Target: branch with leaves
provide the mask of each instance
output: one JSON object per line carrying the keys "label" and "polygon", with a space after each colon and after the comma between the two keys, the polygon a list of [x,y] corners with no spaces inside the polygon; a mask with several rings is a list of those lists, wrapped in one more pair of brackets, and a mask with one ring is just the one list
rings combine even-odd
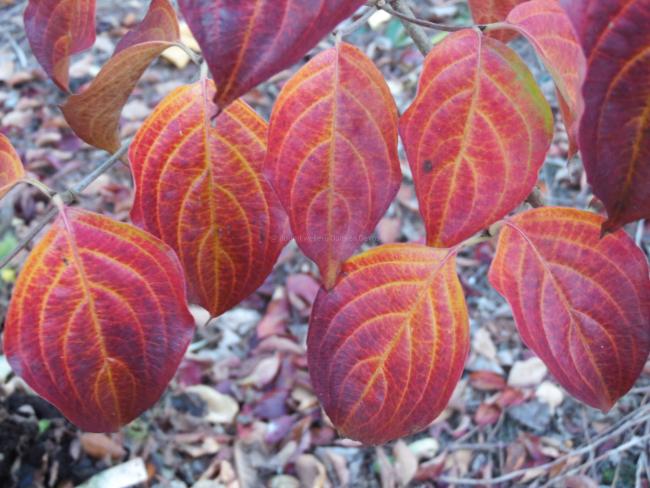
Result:
{"label": "branch with leaves", "polygon": [[[586,404],[607,412],[634,385],[650,351],[650,282],[647,259],[621,226],[650,215],[645,186],[644,145],[638,141],[649,120],[635,112],[649,100],[643,69],[627,70],[650,43],[646,28],[627,29],[646,19],[643,0],[631,0],[625,11],[616,14],[614,0],[591,4],[603,18],[621,15],[626,22],[594,24],[592,16],[572,18],[553,0],[532,0],[471,29],[418,20],[406,0],[379,1],[337,37],[335,44],[304,64],[281,88],[268,123],[240,98],[252,88],[300,61],[326,35],[365,4],[364,0],[330,0],[316,12],[300,0],[178,0],[180,10],[201,47],[212,78],[174,89],[153,112],[128,147],[135,192],[130,225],[65,205],[128,150],[119,140],[119,114],[141,74],[164,49],[178,44],[179,29],[175,11],[169,0],[153,0],[142,23],[124,36],[110,60],[83,93],[70,94],[61,109],[72,130],[86,142],[115,154],[70,190],[55,197],[60,216],[28,257],[9,306],[3,343],[9,363],[33,388],[84,430],[117,430],[154,403],[177,368],[194,331],[188,301],[217,316],[231,309],[262,285],[291,237],[319,269],[321,288],[312,310],[307,341],[311,383],[324,409],[341,435],[369,444],[381,444],[426,428],[445,407],[464,370],[470,342],[468,309],[456,265],[459,249],[499,235],[488,279],[510,305],[520,335],[569,393]],[[572,149],[582,149],[587,173],[608,210],[608,218],[575,208],[543,207],[512,213],[526,200],[536,207],[542,204],[536,184],[554,136],[554,116],[524,59],[502,41],[515,32],[530,42],[555,83]],[[379,8],[398,18],[425,58],[418,93],[401,116],[381,71],[363,51],[342,39]],[[94,40],[94,1],[51,17],[53,0],[31,0],[25,14],[26,31],[40,64],[67,94],[69,56],[88,48]],[[427,242],[382,245],[357,254],[396,197],[403,178],[398,151],[400,137],[408,159]],[[434,48],[424,27],[450,32]],[[630,102],[619,83],[637,96],[628,113],[611,109]],[[33,237],[57,211],[52,208],[28,236]],[[627,53],[615,42],[622,37],[634,36]],[[43,48],[63,42],[71,48],[66,51]],[[577,31],[603,44],[590,47]],[[512,473],[495,479],[508,482],[520,474]],[[93,361],[88,359],[88,344],[95,344]],[[603,182],[602,174],[624,176]],[[620,127],[635,129],[612,137]],[[51,190],[33,181],[48,196]],[[617,57],[606,55],[616,45]]]}
{"label": "branch with leaves", "polygon": [[[69,190],[54,195],[49,189],[45,192],[51,197],[57,195],[62,202],[67,205],[71,204],[77,200],[79,194],[85,190],[88,186],[122,159],[127,152],[130,144],[130,140],[124,143],[113,155],[98,165],[95,169],[76,184]],[[33,226],[14,248],[0,260],[0,269],[4,268],[19,254],[21,250],[25,249],[30,243],[51,221],[57,215],[58,211],[57,206],[52,206],[34,227]],[[33,180],[26,180],[26,184],[34,184]]]}

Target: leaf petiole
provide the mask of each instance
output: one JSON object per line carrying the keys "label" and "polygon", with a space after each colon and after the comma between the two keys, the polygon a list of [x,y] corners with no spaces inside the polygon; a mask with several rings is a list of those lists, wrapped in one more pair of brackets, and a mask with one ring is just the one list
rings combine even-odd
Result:
{"label": "leaf petiole", "polygon": [[53,196],[56,192],[49,187],[47,185],[36,179],[28,177],[22,178],[22,182],[32,186],[38,190],[43,194],[49,199],[51,200]]}

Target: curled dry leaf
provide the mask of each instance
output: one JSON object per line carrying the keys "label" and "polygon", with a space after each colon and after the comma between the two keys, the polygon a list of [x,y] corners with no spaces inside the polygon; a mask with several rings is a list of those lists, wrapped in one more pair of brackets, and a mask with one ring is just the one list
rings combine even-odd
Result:
{"label": "curled dry leaf", "polygon": [[404,441],[400,439],[395,444],[393,447],[393,452],[395,459],[395,471],[401,486],[408,486],[408,485],[414,477],[417,472],[418,466],[418,459],[416,455]]}
{"label": "curled dry leaf", "polygon": [[260,83],[296,63],[339,23],[356,11],[366,0],[256,0],[252,1],[230,0],[179,0],[180,8],[202,50],[218,89],[215,100],[222,109]]}
{"label": "curled dry leaf", "polygon": [[492,403],[481,403],[475,413],[474,418],[474,422],[480,427],[496,424],[501,416],[502,412],[501,408],[497,405]]}
{"label": "curled dry leaf", "polygon": [[0,198],[7,194],[11,188],[25,176],[25,171],[19,156],[9,140],[6,136],[0,133]]}
{"label": "curled dry leaf", "polygon": [[553,135],[553,117],[548,105],[527,67],[517,54],[499,41],[484,36],[472,30],[463,30],[449,36],[432,50],[426,59],[416,98],[400,121],[400,131],[412,170],[421,213],[426,224],[428,244],[437,247],[449,247],[457,244],[500,219],[524,201],[535,185]]}
{"label": "curled dry leaf", "polygon": [[256,327],[258,339],[262,340],[276,336],[283,335],[286,331],[291,318],[291,314],[289,302],[286,291],[284,287],[278,287],[273,294],[272,300],[267,305],[265,314]]}
{"label": "curled dry leaf", "polygon": [[548,381],[544,381],[536,388],[535,396],[541,401],[548,405],[552,412],[564,401],[564,394],[558,386],[552,382]]}
{"label": "curled dry leaf", "polygon": [[381,488],[395,488],[397,485],[397,474],[394,467],[384,449],[381,445],[375,448],[375,454],[377,461],[378,469],[381,481]]}
{"label": "curled dry leaf", "polygon": [[469,349],[468,317],[462,289],[455,271],[455,253],[414,244],[396,244],[377,247],[347,261],[335,286],[331,291],[321,290],[314,306],[308,334],[308,362],[313,386],[327,414],[342,435],[370,444],[379,444],[420,431],[430,424],[444,408],[460,378]]}
{"label": "curled dry leaf", "polygon": [[269,130],[269,149],[266,165],[266,173],[288,213],[295,238],[302,251],[318,264],[326,287],[332,288],[341,265],[371,234],[398,191],[402,179],[397,152],[397,108],[384,79],[372,62],[358,48],[343,43],[316,56],[285,85],[274,107]]}
{"label": "curled dry leaf", "polygon": [[490,283],[510,302],[518,329],[524,341],[544,362],[563,387],[582,402],[606,411],[630,389],[641,372],[650,351],[650,284],[647,259],[643,253],[622,230],[600,239],[600,227],[604,219],[592,213],[568,208],[541,208],[525,212],[507,220],[500,234],[497,252],[489,273]]}
{"label": "curled dry leaf", "polygon": [[587,59],[587,74],[583,87],[585,111],[580,124],[579,143],[587,176],[595,195],[605,204],[609,219],[603,224],[603,231],[612,232],[625,224],[643,218],[650,218],[650,108],[650,49],[650,0],[574,0],[568,10],[580,37]]}
{"label": "curled dry leaf", "polygon": [[52,403],[69,419],[83,430],[94,432],[114,431],[132,420],[157,401],[176,370],[193,334],[194,324],[185,299],[182,269],[172,250],[159,240],[135,227],[83,210],[69,208],[62,211],[57,220],[29,256],[18,279],[6,319],[4,342],[5,353],[13,369],[40,395]]}
{"label": "curled dry leaf", "polygon": [[496,363],[497,359],[497,349],[492,339],[489,331],[484,327],[476,331],[477,332],[473,335],[472,344],[472,350],[486,358]]}
{"label": "curled dry leaf", "polygon": [[68,92],[70,56],[90,48],[95,43],[95,0],[29,0],[24,16],[25,31],[33,54],[51,79],[64,91]]}
{"label": "curled dry leaf", "polygon": [[548,373],[548,369],[542,360],[537,357],[532,357],[526,360],[518,361],[513,364],[508,377],[508,386],[515,388],[519,388],[535,386],[541,383]]}
{"label": "curled dry leaf", "polygon": [[125,35],[118,45],[113,55],[105,65],[86,91],[80,94],[72,95],[61,108],[66,120],[76,135],[89,144],[112,153],[120,148],[119,129],[120,114],[136,84],[149,64],[166,49],[176,44],[179,39],[179,27],[174,10],[168,0],[153,0],[146,16],[136,28]]}
{"label": "curled dry leaf", "polygon": [[192,61],[192,57],[190,55],[191,51],[200,52],[200,47],[191,32],[186,22],[180,22],[179,26],[180,36],[180,42],[188,49],[183,49],[177,46],[174,46],[164,51],[161,55],[162,58],[174,65],[177,69],[182,70]]}
{"label": "curled dry leaf", "polygon": [[408,445],[409,449],[415,454],[418,459],[431,459],[437,454],[440,449],[440,443],[435,439],[430,437],[427,437],[416,440]]}
{"label": "curled dry leaf", "polygon": [[[468,4],[474,20],[475,24],[489,24],[505,20],[512,9],[526,0],[468,0]],[[494,32],[490,32],[489,35],[504,42],[506,42],[516,37],[516,33],[504,31],[498,31]]]}
{"label": "curled dry leaf", "polygon": [[470,374],[469,381],[472,387],[481,391],[493,391],[506,389],[506,380],[499,374],[489,371],[477,371]]}
{"label": "curled dry leaf", "polygon": [[287,277],[286,282],[286,291],[288,295],[288,299],[293,308],[306,316],[309,315],[312,306],[321,287],[319,281],[310,275],[302,273],[294,273]]}
{"label": "curled dry leaf", "polygon": [[555,82],[559,96],[559,103],[571,143],[570,156],[577,151],[578,127],[583,109],[581,90],[586,72],[586,59],[570,19],[556,0],[531,0],[517,6],[511,11],[504,24],[525,36],[533,46]]}
{"label": "curled dry leaf", "polygon": [[266,122],[241,100],[233,103],[212,122],[217,110],[211,100],[216,90],[212,82],[205,80],[175,90],[162,101],[135,136],[129,152],[136,189],[131,217],[136,224],[168,243],[179,255],[186,274],[190,299],[208,310],[212,316],[217,316],[230,309],[256,290],[270,273],[280,252],[290,237],[286,215],[272,189],[261,173],[266,153]]}
{"label": "curled dry leaf", "polygon": [[261,388],[269,384],[277,375],[280,369],[281,363],[279,354],[274,354],[274,355],[262,358],[259,361],[251,373],[240,381],[240,384],[246,386],[254,386]]}
{"label": "curled dry leaf", "polygon": [[212,387],[205,385],[193,385],[185,389],[185,393],[197,395],[205,404],[206,410],[205,419],[209,422],[217,424],[231,424],[235,419],[239,411],[239,404],[230,396],[219,392]]}
{"label": "curled dry leaf", "polygon": [[243,452],[241,448],[241,442],[236,442],[234,451],[236,470],[228,460],[222,460],[219,464],[218,475],[216,481],[226,488],[247,488],[257,486],[257,476],[254,468],[249,463],[242,461],[239,453]]}
{"label": "curled dry leaf", "polygon": [[585,475],[576,475],[574,476],[570,476],[565,479],[564,486],[563,488],[599,488],[600,484],[592,479]]}
{"label": "curled dry leaf", "polygon": [[82,486],[91,487],[129,488],[147,482],[150,476],[144,461],[142,458],[138,457],[125,462],[104,470],[96,474],[86,481]]}
{"label": "curled dry leaf", "polygon": [[295,468],[300,480],[301,486],[317,488],[326,488],[330,486],[327,476],[327,473],[324,465],[316,456],[309,454],[302,454],[295,460]]}
{"label": "curled dry leaf", "polygon": [[126,451],[122,445],[107,435],[100,433],[83,433],[80,437],[81,446],[89,456],[100,459],[108,456],[113,459],[118,459],[122,458],[126,455]]}

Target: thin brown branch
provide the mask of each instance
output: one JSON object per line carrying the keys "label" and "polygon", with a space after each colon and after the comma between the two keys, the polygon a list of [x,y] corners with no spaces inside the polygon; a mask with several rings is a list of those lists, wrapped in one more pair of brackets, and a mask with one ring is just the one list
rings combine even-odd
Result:
{"label": "thin brown branch", "polygon": [[368,21],[377,11],[374,7],[369,8],[357,19],[344,28],[339,29],[336,33],[336,35],[340,35],[342,37],[348,36],[365,25]]}
{"label": "thin brown branch", "polygon": [[[126,153],[130,145],[130,140],[128,140],[109,158],[103,162],[81,180],[71,189],[60,193],[59,196],[64,203],[69,204],[76,200],[76,196],[88,187],[91,183],[117,163]],[[11,252],[8,253],[0,262],[0,270],[8,264],[17,256],[19,252],[27,246],[48,224],[58,213],[58,209],[54,206],[49,209],[45,215],[28,233]]]}
{"label": "thin brown branch", "polygon": [[476,28],[483,30],[487,27],[484,25],[458,26],[436,23],[417,18],[403,0],[390,0],[392,7],[382,2],[377,2],[377,7],[382,9],[406,23],[413,24],[424,28],[447,32],[455,32],[466,29]]}
{"label": "thin brown branch", "polygon": [[[650,420],[650,407],[646,407],[634,413],[637,418],[630,418],[616,428],[600,436],[581,448],[571,451],[564,455],[548,463],[532,468],[536,470],[543,470],[547,471],[553,467],[567,462],[572,458],[592,453],[601,445],[609,440],[629,432],[633,428],[641,424]],[[530,469],[521,469],[498,477],[487,479],[457,478],[442,476],[437,478],[438,481],[451,484],[473,486],[484,486],[500,484],[512,481],[526,474]],[[646,437],[640,438],[636,437],[630,441],[622,445],[627,449],[631,448],[638,445],[643,441],[647,441]],[[595,459],[595,463],[603,459],[602,455]]]}
{"label": "thin brown branch", "polygon": [[554,476],[552,480],[551,480],[540,488],[550,488],[553,486],[557,486],[556,483],[561,480],[577,474],[581,471],[613,456],[622,453],[635,447],[645,447],[650,441],[650,435],[645,435],[641,437],[635,436],[628,441],[613,449],[607,451],[597,457],[593,457],[584,464],[572,469],[561,475]]}
{"label": "thin brown branch", "polygon": [[416,46],[423,55],[426,56],[430,50],[432,46],[431,40],[418,23],[415,23],[408,19],[415,19],[413,12],[405,0],[391,0],[392,8],[388,7],[383,1],[377,2],[377,7],[385,10],[392,15],[400,18],[405,30]]}

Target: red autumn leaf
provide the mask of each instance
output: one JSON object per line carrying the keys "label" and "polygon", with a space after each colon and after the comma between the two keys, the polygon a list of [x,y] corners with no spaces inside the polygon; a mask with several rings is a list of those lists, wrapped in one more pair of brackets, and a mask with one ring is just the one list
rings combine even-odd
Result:
{"label": "red autumn leaf", "polygon": [[582,1],[570,0],[559,0],[560,5],[565,11],[571,20],[573,25],[580,40],[582,37],[583,31],[578,24],[579,24],[584,15],[584,10],[589,2]]}
{"label": "red autumn leaf", "polygon": [[609,219],[602,225],[605,232],[613,231],[625,224],[643,218],[650,218],[650,104],[650,27],[650,0],[575,0],[568,10],[579,34],[587,59],[587,73],[583,88],[585,111],[580,124],[579,143],[586,172],[594,193],[606,206]]}
{"label": "red autumn leaf", "polygon": [[194,322],[186,304],[182,271],[177,259],[170,248],[152,236],[136,228],[87,211],[70,208],[65,210],[29,256],[16,284],[5,325],[4,348],[11,367],[40,395],[56,406],[65,416],[82,429],[97,432],[114,431],[132,420],[158,400],[181,360],[193,334]]}
{"label": "red autumn leaf", "polygon": [[[585,52],[585,55],[589,56],[598,40],[599,36],[612,16],[612,12],[618,11],[624,3],[611,1],[599,2],[588,0],[560,0],[560,4],[569,17],[572,23]],[[626,1],[627,8],[632,6],[634,2]],[[608,14],[602,17],[603,12]],[[599,10],[604,7],[605,11]]]}
{"label": "red autumn leaf", "polygon": [[502,410],[497,404],[489,403],[481,403],[478,408],[474,415],[474,421],[479,427],[483,427],[488,425],[492,425],[497,423],[502,414]]}
{"label": "red autumn leaf", "polygon": [[144,19],[133,31],[126,34],[117,47],[112,57],[103,67],[88,89],[80,94],[72,95],[61,108],[66,120],[77,136],[89,144],[112,153],[120,148],[119,127],[120,114],[136,84],[149,64],[163,51],[179,41],[179,28],[174,10],[168,0],[153,0]]}
{"label": "red autumn leaf", "polygon": [[523,404],[526,400],[524,393],[520,390],[515,388],[507,387],[501,392],[500,392],[495,402],[502,408],[507,408],[509,407]]}
{"label": "red autumn leaf", "polygon": [[469,381],[473,388],[483,391],[487,391],[504,390],[507,385],[505,379],[500,375],[496,373],[488,371],[477,371],[470,374]]}
{"label": "red autumn leaf", "polygon": [[338,24],[351,15],[364,4],[364,0],[179,0],[179,6],[202,50],[218,89],[215,101],[222,108],[272,76],[298,62],[326,35]]}
{"label": "red autumn leaf", "polygon": [[18,154],[7,137],[0,133],[0,199],[18,182],[25,176],[24,168]]}
{"label": "red autumn leaf", "polygon": [[341,434],[368,444],[379,444],[420,431],[428,426],[445,407],[461,375],[469,349],[468,316],[461,285],[456,276],[455,251],[434,249],[414,244],[382,245],[347,261],[334,288],[328,292],[322,289],[315,303],[309,327],[308,342],[308,358],[310,375],[315,391],[328,415]]}
{"label": "red autumn leaf", "polygon": [[481,35],[472,30],[464,30],[451,35],[433,49],[426,59],[416,98],[400,121],[400,131],[412,170],[421,213],[426,224],[428,244],[437,247],[449,247],[457,244],[498,220],[518,206],[534,187],[553,135],[553,119],[549,106],[524,63],[513,51],[499,41]]}
{"label": "red autumn leaf", "polygon": [[600,227],[604,219],[595,214],[569,208],[541,208],[525,212],[507,220],[499,238],[498,248],[489,275],[490,283],[510,302],[518,329],[525,343],[541,358],[564,388],[581,401],[606,411],[633,386],[650,353],[650,284],[647,260],[644,254],[622,230],[600,239]]}
{"label": "red autumn leaf", "polygon": [[23,16],[25,29],[32,52],[50,78],[64,91],[68,92],[70,56],[88,49],[95,43],[95,0],[30,0]]}
{"label": "red autumn leaf", "polygon": [[[526,0],[468,0],[468,4],[474,20],[475,24],[489,24],[504,21],[512,9]],[[506,42],[516,37],[516,33],[504,31],[498,31],[488,34],[492,37],[500,40]]]}
{"label": "red autumn leaf", "polygon": [[571,155],[577,151],[578,126],[583,107],[581,92],[582,85],[586,71],[586,60],[579,41],[569,18],[557,0],[532,0],[517,6],[511,11],[503,25],[508,26],[526,37],[533,46],[555,82],[559,95],[560,106],[571,141]]}
{"label": "red autumn leaf", "polygon": [[266,173],[288,213],[295,238],[302,251],[318,264],[327,289],[333,285],[340,266],[371,234],[399,189],[401,174],[397,152],[397,109],[389,90],[379,71],[363,53],[349,44],[343,43],[316,56],[285,85],[279,96],[272,113],[269,132],[269,151],[266,163]]}
{"label": "red autumn leaf", "polygon": [[286,215],[272,189],[261,173],[266,153],[267,123],[242,101],[233,103],[212,122],[218,108],[211,101],[215,91],[212,81],[202,81],[175,90],[162,101],[138,132],[131,146],[130,155],[136,188],[135,199],[131,216],[135,223],[165,241],[177,252],[183,265],[188,283],[190,300],[199,304],[215,316],[227,311],[256,290],[268,276],[281,250],[290,238]]}

